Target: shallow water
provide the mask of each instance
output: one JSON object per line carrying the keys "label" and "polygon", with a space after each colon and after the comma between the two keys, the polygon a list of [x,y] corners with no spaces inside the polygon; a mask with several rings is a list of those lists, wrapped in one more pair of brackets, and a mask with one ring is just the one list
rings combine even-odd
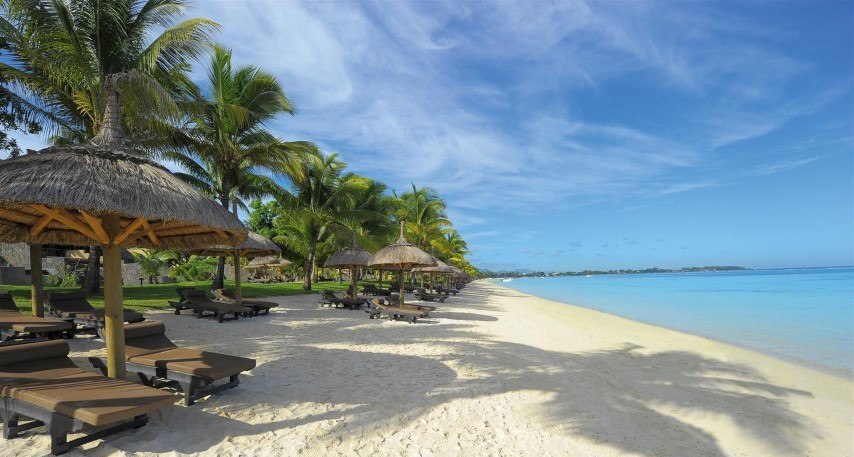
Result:
{"label": "shallow water", "polygon": [[793,360],[849,377],[854,373],[854,267],[838,268],[816,268],[719,272],[623,275],[600,275],[589,277],[524,278],[498,284],[544,298],[588,307],[609,313],[703,336],[757,350],[779,357]]}

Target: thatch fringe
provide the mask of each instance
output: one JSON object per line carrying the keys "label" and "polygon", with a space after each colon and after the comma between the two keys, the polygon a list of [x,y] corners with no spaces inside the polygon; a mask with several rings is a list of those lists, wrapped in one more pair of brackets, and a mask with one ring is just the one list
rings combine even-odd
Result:
{"label": "thatch fringe", "polygon": [[354,245],[330,257],[324,264],[324,268],[350,268],[359,267],[367,265],[373,255],[357,245]]}
{"label": "thatch fringe", "polygon": [[242,256],[262,256],[280,253],[281,249],[271,240],[253,231],[249,231],[246,240],[238,246],[218,245],[209,246],[204,248],[194,249],[189,252],[200,255],[229,255],[234,254],[236,250]]}
{"label": "thatch fringe", "polygon": [[415,267],[427,267],[437,265],[436,260],[432,256],[406,240],[402,235],[396,242],[383,248],[373,255],[368,264],[369,267],[373,267],[381,269],[407,269]]}
{"label": "thatch fringe", "polygon": [[120,225],[123,230],[141,217],[148,226],[145,230],[156,234],[157,244],[149,236],[128,236],[120,244],[128,246],[180,249],[187,249],[216,244],[241,244],[246,238],[246,229],[238,219],[225,208],[180,180],[163,167],[134,153],[132,149],[114,145],[108,148],[87,144],[49,147],[35,153],[0,161],[0,236],[5,241],[83,245],[93,245],[95,240],[65,223],[54,219],[33,233],[29,230],[45,217],[34,205],[42,205],[50,209],[80,211],[92,216],[117,215],[121,217]]}

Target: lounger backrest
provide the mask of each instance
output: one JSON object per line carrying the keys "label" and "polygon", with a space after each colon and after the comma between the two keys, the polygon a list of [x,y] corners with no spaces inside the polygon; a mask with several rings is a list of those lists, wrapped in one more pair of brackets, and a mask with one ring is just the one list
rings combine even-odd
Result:
{"label": "lounger backrest", "polygon": [[63,340],[52,340],[33,343],[22,344],[0,347],[0,366],[7,366],[27,362],[35,362],[39,360],[54,358],[67,357],[69,353],[69,347],[67,342]]}
{"label": "lounger backrest", "polygon": [[70,292],[49,292],[45,293],[50,307],[63,312],[73,313],[76,312],[90,312],[94,310],[91,304],[87,301],[85,291],[72,291]]}
{"label": "lounger backrest", "polygon": [[197,296],[194,294],[201,294],[201,296],[206,296],[204,291],[191,287],[177,287],[176,290],[179,296],[181,301],[185,300],[190,296]]}
{"label": "lounger backrest", "polygon": [[0,310],[2,310],[18,312],[18,309],[14,301],[10,292],[4,290],[0,290]]}
{"label": "lounger backrest", "polygon": [[160,322],[143,322],[141,323],[129,324],[125,325],[126,356],[130,358],[146,354],[159,352],[177,347],[165,334],[165,325]]}

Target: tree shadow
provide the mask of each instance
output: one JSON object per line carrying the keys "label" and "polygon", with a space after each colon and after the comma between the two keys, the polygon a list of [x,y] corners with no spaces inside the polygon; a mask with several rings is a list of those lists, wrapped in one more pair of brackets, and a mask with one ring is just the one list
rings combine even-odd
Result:
{"label": "tree shadow", "polygon": [[[649,456],[722,456],[726,454],[712,434],[695,424],[695,417],[727,417],[745,434],[763,443],[777,455],[803,455],[805,441],[816,436],[814,424],[790,408],[791,397],[811,397],[811,393],[774,385],[751,367],[714,359],[686,351],[649,352],[628,342],[622,347],[582,352],[553,351],[484,337],[469,321],[495,321],[496,316],[475,310],[468,299],[492,306],[487,298],[475,297],[472,285],[463,292],[467,299],[447,312],[436,314],[435,325],[369,320],[364,313],[322,310],[305,300],[290,304],[287,314],[277,313],[227,325],[164,314],[156,317],[167,324],[167,333],[179,344],[258,358],[258,365],[235,390],[202,400],[192,408],[170,408],[135,438],[111,440],[104,452],[117,449],[126,452],[216,452],[224,440],[264,435],[278,444],[294,438],[294,428],[317,425],[324,433],[313,441],[335,443],[361,434],[390,433],[388,424],[412,424],[454,401],[533,391],[541,393],[540,400],[521,405],[559,433],[581,437],[633,454]],[[180,424],[192,424],[206,433],[182,438],[167,435],[184,433]],[[208,333],[181,331],[201,324],[211,329]],[[240,341],[241,354],[235,353],[234,339]]]}

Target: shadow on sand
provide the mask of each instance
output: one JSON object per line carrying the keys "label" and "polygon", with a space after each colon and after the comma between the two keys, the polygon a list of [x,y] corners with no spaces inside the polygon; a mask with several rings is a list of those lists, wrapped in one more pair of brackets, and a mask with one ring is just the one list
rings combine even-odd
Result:
{"label": "shadow on sand", "polygon": [[[381,325],[357,311],[311,309],[310,305],[289,307],[287,314],[250,319],[251,325],[228,325],[228,339],[240,339],[244,355],[264,355],[265,359],[238,388],[189,408],[176,407],[166,410],[146,434],[152,441],[130,438],[111,441],[111,448],[127,452],[195,453],[215,450],[225,437],[261,435],[325,420],[326,437],[367,433],[394,420],[408,424],[418,420],[434,408],[451,401],[533,390],[542,392],[543,401],[529,406],[544,422],[555,425],[562,433],[578,435],[632,454],[669,457],[726,455],[713,436],[663,410],[729,417],[744,433],[764,443],[777,455],[803,455],[802,441],[812,433],[812,424],[789,408],[789,397],[807,396],[811,393],[774,386],[751,368],[682,351],[670,351],[648,354],[632,344],[613,349],[578,353],[549,351],[526,345],[485,339],[465,322],[497,320],[483,311],[493,307],[486,292],[473,285],[462,293],[483,304],[436,312],[435,325],[392,323]],[[208,433],[160,441],[163,434],[182,433],[180,423],[201,423]],[[417,345],[421,349],[408,355],[387,353],[388,346]],[[231,412],[253,410],[254,424],[228,418]],[[205,349],[234,353],[234,346],[225,341],[212,344]],[[205,322],[226,337],[225,325]],[[265,379],[282,380],[271,392]],[[647,438],[652,429],[661,440]],[[477,376],[459,376],[460,369]],[[318,413],[317,404],[329,406]],[[182,443],[177,448],[163,443]]]}

